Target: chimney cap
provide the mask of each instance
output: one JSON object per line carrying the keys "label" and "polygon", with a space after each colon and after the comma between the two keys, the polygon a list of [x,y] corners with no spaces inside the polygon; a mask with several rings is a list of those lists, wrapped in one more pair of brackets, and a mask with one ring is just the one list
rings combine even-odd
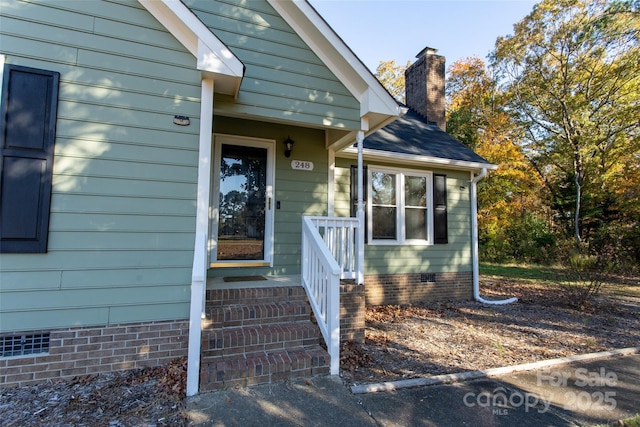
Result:
{"label": "chimney cap", "polygon": [[438,51],[438,49],[430,47],[427,46],[419,52],[416,56],[416,58],[418,58],[429,55],[435,55]]}

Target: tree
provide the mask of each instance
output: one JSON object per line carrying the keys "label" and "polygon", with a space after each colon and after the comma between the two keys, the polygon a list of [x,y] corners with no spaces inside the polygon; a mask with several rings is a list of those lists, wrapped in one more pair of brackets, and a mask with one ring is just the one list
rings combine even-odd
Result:
{"label": "tree", "polygon": [[471,57],[454,62],[449,68],[446,84],[447,106],[447,132],[464,143],[470,148],[475,150],[482,134],[488,126],[489,117],[493,116],[496,97],[496,86],[483,61],[477,57]]}
{"label": "tree", "polygon": [[376,70],[375,75],[382,84],[393,97],[398,101],[404,103],[405,99],[405,70],[412,64],[409,62],[404,66],[397,65],[393,59],[388,61],[381,61]]}
{"label": "tree", "polygon": [[[510,112],[524,130],[522,142],[529,160],[544,179],[545,184],[553,196],[553,206],[562,218],[571,217],[574,237],[578,244],[595,229],[595,225],[607,215],[604,210],[615,209],[620,197],[619,191],[621,169],[625,162],[637,160],[640,149],[639,127],[640,107],[640,51],[639,46],[640,18],[638,1],[582,0],[545,0],[534,7],[532,12],[514,27],[514,34],[497,40],[491,63],[504,84]],[[632,188],[637,188],[640,182],[635,182]]]}
{"label": "tree", "polygon": [[541,262],[547,260],[552,242],[547,221],[540,177],[530,165],[519,144],[522,130],[505,109],[504,97],[493,75],[479,58],[473,57],[454,62],[449,68],[447,83],[447,130],[453,136],[499,167],[480,183],[478,189],[478,222],[481,247],[485,259],[500,261],[508,260]]}

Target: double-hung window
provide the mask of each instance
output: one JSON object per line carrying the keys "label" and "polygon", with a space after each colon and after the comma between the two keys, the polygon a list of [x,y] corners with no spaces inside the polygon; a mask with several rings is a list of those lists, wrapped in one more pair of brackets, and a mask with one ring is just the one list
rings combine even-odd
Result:
{"label": "double-hung window", "polygon": [[427,171],[397,170],[370,166],[368,176],[368,191],[370,203],[368,205],[368,243],[373,244],[406,244],[429,245],[434,243],[432,213],[433,208],[432,173]]}

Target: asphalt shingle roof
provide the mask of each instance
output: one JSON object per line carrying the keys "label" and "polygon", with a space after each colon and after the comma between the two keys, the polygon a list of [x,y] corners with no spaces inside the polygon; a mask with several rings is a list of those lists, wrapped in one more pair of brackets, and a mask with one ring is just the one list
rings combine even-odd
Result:
{"label": "asphalt shingle roof", "polygon": [[489,162],[436,126],[430,123],[423,117],[410,108],[406,114],[383,128],[366,137],[364,141],[364,148],[369,149],[420,156],[426,156],[459,161],[465,161],[490,165]]}

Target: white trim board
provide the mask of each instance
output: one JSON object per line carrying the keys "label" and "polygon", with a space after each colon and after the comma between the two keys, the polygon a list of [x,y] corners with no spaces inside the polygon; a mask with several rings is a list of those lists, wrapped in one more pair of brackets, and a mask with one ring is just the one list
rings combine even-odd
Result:
{"label": "white trim board", "polygon": [[[440,158],[435,157],[391,152],[365,148],[362,153],[366,160],[373,160],[398,164],[412,165],[416,166],[469,171],[478,171],[483,169],[492,170],[498,169],[498,165],[486,163],[474,162],[459,160]],[[336,157],[348,158],[352,159],[357,157],[357,149],[352,146],[342,151],[336,153]]]}
{"label": "white trim board", "polygon": [[218,37],[213,34],[180,0],[138,0],[140,4],[160,22],[197,60],[197,69],[202,72],[203,76],[215,80],[215,89],[217,93],[237,96],[244,73],[244,65]]}

